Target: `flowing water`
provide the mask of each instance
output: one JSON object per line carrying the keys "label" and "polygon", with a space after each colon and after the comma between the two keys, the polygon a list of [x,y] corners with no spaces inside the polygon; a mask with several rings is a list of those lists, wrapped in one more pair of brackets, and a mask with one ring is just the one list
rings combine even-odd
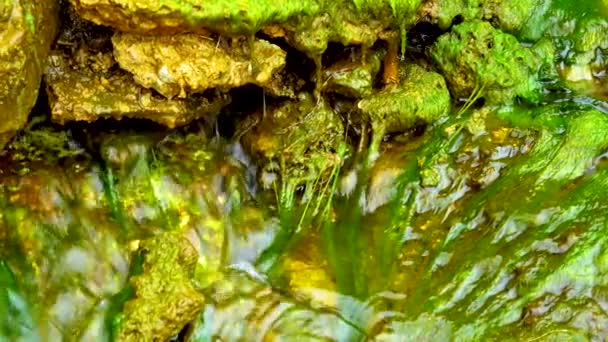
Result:
{"label": "flowing water", "polygon": [[[427,129],[423,134],[385,143],[379,157],[370,168],[365,155],[335,153],[341,161],[327,180],[320,180],[310,189],[295,188],[272,175],[268,190],[257,184],[261,176],[253,156],[248,155],[240,144],[215,135],[212,129],[195,124],[173,132],[158,130],[103,130],[85,133],[80,126],[61,130],[45,124],[36,125],[21,135],[1,157],[0,188],[0,341],[113,340],[125,317],[122,311],[134,292],[130,281],[142,274],[141,244],[153,236],[182,232],[197,253],[192,280],[205,298],[201,311],[174,339],[192,341],[439,341],[536,340],[569,341],[608,339],[608,191],[608,106],[602,74],[591,83],[574,92],[559,89],[549,94],[543,107],[476,108],[454,112],[448,120]],[[158,311],[171,306],[171,289],[165,298],[158,298]],[[569,1],[559,1],[558,17],[573,10]],[[176,270],[187,263],[167,263]]]}

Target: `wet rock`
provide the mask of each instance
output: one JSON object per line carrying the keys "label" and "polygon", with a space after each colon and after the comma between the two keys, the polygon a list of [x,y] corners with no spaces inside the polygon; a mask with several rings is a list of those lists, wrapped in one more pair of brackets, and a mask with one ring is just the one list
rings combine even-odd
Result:
{"label": "wet rock", "polygon": [[604,18],[593,18],[578,23],[578,28],[572,38],[572,44],[571,48],[565,47],[566,52],[566,57],[561,65],[561,72],[564,78],[569,84],[569,86],[583,92],[593,96],[606,98],[606,73],[608,69],[608,58],[606,58],[608,47],[608,21]]}
{"label": "wet rock", "polygon": [[298,101],[288,101],[268,109],[266,113],[255,114],[250,120],[255,120],[249,127],[247,122],[243,122],[239,130],[244,130],[243,142],[250,150],[262,158],[268,171],[280,171],[276,169],[281,167],[280,174],[288,175],[297,182],[314,179],[337,162],[336,153],[344,142],[344,131],[343,124],[340,118],[324,101],[316,103],[310,94],[301,93]]}
{"label": "wet rock", "polygon": [[273,75],[279,72],[285,65],[286,53],[280,48],[263,40],[244,41],[234,40],[228,46],[227,41],[217,41],[201,35],[187,34],[168,36],[144,36],[128,34],[118,34],[113,37],[114,52],[116,59],[122,68],[132,73],[136,82],[147,88],[152,88],[168,98],[178,97],[185,98],[187,93],[200,93],[212,87],[225,90],[251,83],[261,86],[271,83]]}
{"label": "wet rock", "polygon": [[135,298],[125,304],[125,320],[122,325],[118,341],[139,341],[143,339],[160,340],[165,341],[178,334],[184,326],[194,319],[203,306],[205,298],[194,287],[192,279],[198,256],[195,249],[186,238],[176,233],[164,233],[143,242],[142,249],[145,253],[142,274],[135,276],[131,280],[135,290]]}
{"label": "wet rock", "polygon": [[430,17],[432,21],[437,23],[443,29],[447,29],[454,22],[454,18],[459,17],[464,20],[480,19],[494,22],[499,27],[503,30],[514,34],[518,32],[542,5],[542,1],[528,0],[440,0],[433,0],[425,3],[422,13]]}
{"label": "wet rock", "polygon": [[324,70],[325,76],[324,91],[337,93],[346,96],[356,98],[361,98],[373,94],[373,88],[376,77],[381,67],[384,55],[383,50],[369,55],[367,59],[364,63],[360,63],[360,57],[354,55],[352,59],[342,60],[332,65]]}
{"label": "wet rock", "polygon": [[[94,161],[67,132],[37,127],[11,142],[9,153],[0,155],[3,167],[0,173],[0,242],[5,248],[0,258],[15,266],[16,275],[25,282],[24,297],[38,303],[42,297],[44,306],[27,306],[36,314],[30,326],[38,327],[43,340],[60,340],[65,331],[73,331],[77,339],[112,340],[108,335],[107,321],[126,322],[122,314],[122,302],[126,301],[131,290],[126,280],[131,276],[146,296],[153,286],[171,284],[162,295],[186,296],[183,307],[176,307],[177,300],[162,301],[166,307],[134,307],[128,312],[147,313],[145,324],[153,314],[168,322],[165,327],[180,325],[190,308],[198,307],[198,297],[180,277],[187,274],[202,290],[221,277],[226,260],[235,263],[254,262],[278,229],[273,223],[266,224],[258,208],[244,204],[247,193],[243,184],[244,173],[222,148],[214,150],[200,133],[180,134],[153,133],[133,135],[129,133],[106,133],[90,136],[94,141],[101,140],[100,156],[105,162],[103,167]],[[154,250],[147,262],[157,268],[136,279],[129,270],[129,263],[138,264],[131,254],[140,245]],[[179,265],[173,266],[171,256],[151,246],[150,237],[156,235],[162,247],[164,241],[180,253]],[[144,327],[131,320],[130,330],[135,334],[141,329],[157,333],[152,323]],[[147,283],[152,275],[165,275],[159,282]],[[180,231],[177,237],[165,231]]]}
{"label": "wet rock", "polygon": [[28,0],[24,1],[10,0],[0,3],[0,148],[2,148],[14,133],[24,125],[30,112],[36,101],[44,67],[45,59],[55,35],[57,27],[57,2],[53,0]]}
{"label": "wet rock", "polygon": [[311,15],[320,10],[319,4],[313,0],[285,0],[281,1],[251,0],[236,2],[229,0],[220,0],[206,1],[194,0],[163,2],[151,0],[70,0],[80,14],[85,18],[98,24],[110,26],[121,31],[144,34],[171,34],[183,32],[203,32],[208,29],[227,34],[253,34],[261,28],[264,24],[272,22],[283,22],[297,15]]}
{"label": "wet rock", "polygon": [[358,107],[363,114],[368,117],[371,122],[375,132],[382,134],[389,133],[403,132],[419,123],[426,124],[432,123],[447,115],[451,107],[451,98],[444,79],[441,75],[434,72],[429,72],[416,65],[409,65],[402,68],[402,74],[400,78],[404,80],[401,84],[391,85],[371,96],[365,98],[358,102]]}
{"label": "wet rock", "polygon": [[360,45],[370,48],[378,38],[378,34],[387,28],[400,30],[404,38],[406,28],[413,24],[416,18],[415,14],[422,0],[381,1],[353,0],[328,1],[324,0],[285,0],[281,1],[249,0],[236,3],[228,0],[215,0],[202,3],[197,0],[163,3],[151,0],[140,1],[130,0],[70,0],[78,12],[84,17],[98,24],[110,26],[120,31],[141,34],[171,34],[189,32],[205,33],[211,31],[230,36],[241,35],[252,35],[262,29],[272,36],[285,36],[293,46],[312,56],[319,56],[327,47],[328,42],[339,42],[345,45]]}
{"label": "wet rock", "polygon": [[[227,341],[253,340],[258,341],[291,340],[304,341],[337,340],[358,340],[364,338],[362,334],[354,329],[346,311],[343,316],[337,307],[337,303],[346,306],[359,308],[355,299],[322,289],[308,288],[308,297],[301,298],[304,293],[297,297],[276,289],[244,272],[230,271],[225,280],[215,285],[205,310],[192,325],[191,340],[203,340],[213,337]],[[336,305],[326,305],[320,302],[327,298],[326,302],[336,303]]]}
{"label": "wet rock", "polygon": [[287,71],[287,69],[283,69],[278,73],[274,73],[269,81],[263,85],[263,87],[267,94],[274,97],[287,97],[292,99],[296,99],[298,94],[303,90],[306,85],[306,81],[298,77],[295,73]]}
{"label": "wet rock", "polygon": [[94,121],[100,118],[113,118],[120,119],[124,117],[148,119],[170,127],[179,126],[206,115],[216,115],[230,100],[227,94],[217,94],[202,96],[195,96],[185,100],[168,100],[136,84],[132,76],[116,67],[111,53],[105,53],[83,50],[77,52],[78,58],[56,51],[49,57],[49,65],[45,74],[53,121],[61,124],[71,121]]}
{"label": "wet rock", "polygon": [[453,96],[457,98],[467,98],[477,92],[490,104],[502,103],[513,101],[516,96],[520,97],[531,102],[538,102],[543,87],[540,83],[540,72],[543,67],[548,65],[548,69],[553,69],[553,56],[550,49],[545,44],[541,44],[538,49],[523,47],[515,37],[492,27],[489,23],[475,20],[455,26],[451,32],[441,36],[431,50],[431,56],[447,80]]}
{"label": "wet rock", "polygon": [[[129,265],[129,254],[118,244],[124,239],[105,207],[103,177],[99,169],[80,155],[67,162],[59,163],[52,160],[15,161],[8,163],[5,159],[1,182],[5,187],[0,197],[0,243],[5,247],[2,258],[12,265],[19,265],[15,270],[17,277],[23,281],[23,293],[30,301],[21,303],[34,313],[28,330],[40,340],[61,340],[61,331],[72,331],[72,336],[79,340],[86,327],[92,328],[97,338],[105,339],[105,329],[97,328],[91,318],[93,314],[107,309],[107,301],[121,290],[126,279]],[[52,155],[53,151],[46,151],[45,158]],[[22,335],[15,335],[7,340],[13,340]]]}

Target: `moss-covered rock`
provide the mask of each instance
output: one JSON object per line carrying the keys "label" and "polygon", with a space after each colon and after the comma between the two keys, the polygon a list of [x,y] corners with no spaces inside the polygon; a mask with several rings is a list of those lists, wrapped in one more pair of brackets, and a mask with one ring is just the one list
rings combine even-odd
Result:
{"label": "moss-covered rock", "polygon": [[267,85],[272,81],[273,75],[279,72],[285,65],[286,53],[280,48],[263,40],[243,41],[234,41],[230,45],[203,36],[192,34],[187,34],[168,36],[144,36],[128,34],[118,34],[113,37],[114,55],[122,68],[132,73],[136,82],[147,88],[152,88],[169,98],[176,96],[185,98],[187,93],[199,93],[210,88],[215,88],[225,90],[251,83],[261,86]]}
{"label": "moss-covered rock", "polygon": [[246,130],[243,136],[243,142],[253,153],[262,158],[265,168],[269,171],[280,171],[282,175],[302,182],[313,180],[329,169],[337,162],[336,153],[344,143],[344,128],[340,117],[323,101],[316,103],[310,94],[300,93],[298,101],[284,102],[273,108],[269,108],[266,113],[258,113],[250,120],[255,120],[256,124],[251,128],[244,122],[240,130]]}
{"label": "moss-covered rock", "polygon": [[36,101],[46,58],[57,29],[57,0],[5,0],[0,3],[0,148],[2,148],[14,133],[24,125],[30,112]]}
{"label": "moss-covered rock", "polygon": [[517,33],[543,4],[543,1],[529,0],[440,0],[433,0],[425,3],[422,13],[427,15],[443,29],[447,29],[453,22],[455,18],[459,17],[465,20],[481,19],[495,23],[498,27],[507,32],[513,33]]}
{"label": "moss-covered rock", "polygon": [[187,239],[177,233],[164,233],[144,241],[141,247],[145,253],[142,274],[132,278],[132,283],[135,289],[135,298],[125,304],[125,320],[122,324],[118,341],[160,340],[165,341],[178,334],[183,327],[194,319],[203,306],[205,297],[195,289],[192,280],[198,256],[196,251]]}
{"label": "moss-covered rock", "polygon": [[160,3],[152,0],[143,1],[127,0],[71,0],[79,13],[84,17],[96,23],[113,27],[121,31],[143,34],[169,34],[185,32],[205,33],[209,30],[225,35],[251,35],[271,24],[276,28],[266,31],[275,36],[279,35],[286,36],[293,45],[312,56],[318,56],[326,49],[328,42],[340,42],[345,45],[360,44],[370,48],[378,38],[378,33],[388,28],[400,30],[403,38],[408,26],[414,23],[416,18],[415,14],[422,0],[386,0],[382,1],[352,0],[329,1],[325,0],[286,0],[278,1],[256,0],[239,1],[219,0],[207,1],[195,0],[179,1],[173,0]]}
{"label": "moss-covered rock", "polygon": [[98,24],[110,26],[124,32],[147,34],[171,34],[181,32],[203,32],[208,29],[231,35],[252,34],[259,30],[263,25],[272,22],[283,22],[295,16],[302,15],[313,15],[321,9],[317,0],[285,0],[281,1],[251,0],[240,1],[222,0],[205,1],[201,0],[172,0],[159,2],[154,0],[70,0],[80,14],[84,17]]}
{"label": "moss-covered rock", "polygon": [[46,71],[45,76],[53,121],[62,124],[71,121],[94,121],[101,118],[113,118],[120,119],[125,117],[148,119],[170,127],[180,126],[205,115],[215,115],[226,105],[231,101],[228,95],[219,93],[207,96],[194,96],[188,99],[167,99],[157,95],[135,83],[132,76],[116,67],[111,53],[104,53],[88,51],[86,47],[82,47],[77,58],[58,51],[53,53],[49,58],[49,66]]}
{"label": "moss-covered rock", "polygon": [[382,64],[382,59],[385,54],[383,50],[367,55],[367,60],[362,63],[360,61],[360,57],[356,55],[346,60],[342,60],[335,63],[324,70],[326,80],[323,85],[323,90],[327,92],[331,92],[354,98],[360,98],[371,95],[374,91],[373,87]]}
{"label": "moss-covered rock", "polygon": [[430,124],[448,115],[451,105],[451,98],[444,79],[441,75],[434,72],[429,72],[416,65],[408,65],[402,69],[402,83],[397,85],[389,85],[384,89],[358,102],[358,108],[370,120],[375,133],[383,134],[388,133],[404,132],[418,123]]}
{"label": "moss-covered rock", "polygon": [[579,20],[578,27],[571,36],[572,45],[562,63],[564,78],[568,81],[574,82],[583,81],[590,81],[599,77],[595,76],[605,74],[608,64],[604,55],[608,48],[608,20],[605,18],[593,18],[586,20]]}
{"label": "moss-covered rock", "polygon": [[489,104],[503,103],[511,101],[517,96],[531,102],[537,102],[541,93],[540,72],[544,65],[553,70],[553,56],[545,44],[541,45],[539,49],[528,48],[521,45],[515,37],[492,27],[488,22],[474,20],[455,26],[451,32],[441,36],[431,50],[431,56],[447,80],[452,94],[455,98],[467,98],[475,92],[479,91]]}

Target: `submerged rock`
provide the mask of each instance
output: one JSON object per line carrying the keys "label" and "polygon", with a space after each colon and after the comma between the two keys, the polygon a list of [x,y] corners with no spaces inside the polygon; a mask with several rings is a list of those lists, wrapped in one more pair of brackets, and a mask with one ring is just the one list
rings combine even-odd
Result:
{"label": "submerged rock", "polygon": [[[202,296],[192,291],[194,287],[204,289],[221,277],[224,262],[238,263],[251,262],[272,239],[274,227],[265,223],[258,208],[246,205],[247,192],[243,183],[244,171],[221,149],[214,149],[200,134],[160,133],[133,135],[126,133],[90,137],[95,141],[102,137],[100,153],[103,163],[93,160],[68,133],[39,127],[27,132],[11,143],[9,153],[1,155],[0,189],[0,269],[4,259],[24,283],[23,296],[28,302],[25,308],[34,312],[29,328],[43,340],[61,340],[67,330],[77,340],[113,340],[107,325],[111,320],[115,334],[124,325],[125,338],[145,330],[150,333],[169,334],[170,329],[188,321],[192,309],[200,308]],[[148,252],[143,274],[129,271],[138,265],[138,258],[131,254],[140,245]],[[133,290],[138,290],[137,298],[127,312],[134,315],[122,315],[122,303],[131,298]],[[162,329],[157,330],[151,317],[163,319]],[[167,292],[151,297],[150,293],[164,285]],[[171,300],[149,303],[167,295],[185,301]],[[6,332],[0,317],[0,338]],[[0,300],[0,312],[7,312],[4,302]],[[11,322],[18,316],[11,311]],[[184,282],[192,278],[192,286]],[[134,285],[127,284],[130,276]]]}
{"label": "submerged rock", "polygon": [[169,99],[175,96],[185,98],[187,93],[200,93],[210,88],[225,90],[251,83],[264,87],[271,82],[274,74],[278,73],[285,65],[286,52],[277,46],[263,40],[256,39],[251,42],[234,40],[229,46],[219,38],[219,42],[201,35],[185,34],[169,36],[144,36],[129,34],[118,34],[113,37],[114,53],[116,59],[122,68],[132,73],[136,82],[144,87],[154,89]]}
{"label": "submerged rock", "polygon": [[57,0],[27,0],[23,1],[9,0],[0,3],[0,150],[14,133],[26,123],[28,116],[36,101],[46,57],[57,29]]}
{"label": "submerged rock", "polygon": [[131,280],[135,290],[135,298],[125,304],[125,320],[122,324],[118,340],[123,341],[159,340],[165,341],[178,334],[184,326],[194,319],[203,306],[205,297],[194,288],[192,280],[198,256],[196,251],[187,239],[177,233],[163,233],[143,242],[142,249],[145,253],[142,274],[135,276]]}
{"label": "submerged rock", "polygon": [[491,104],[498,104],[512,101],[517,96],[532,102],[538,102],[541,92],[540,71],[543,66],[548,65],[553,69],[553,56],[545,44],[541,44],[538,49],[523,47],[515,37],[492,27],[491,23],[475,20],[455,26],[451,32],[441,36],[431,50],[431,56],[447,80],[453,96],[457,98],[467,98],[478,92]]}
{"label": "submerged rock", "polygon": [[606,78],[606,74],[608,70],[608,58],[606,58],[608,47],[608,20],[605,18],[591,18],[591,19],[579,21],[578,26],[571,38],[572,46],[564,53],[565,57],[560,64],[562,75],[572,88],[582,91],[596,97],[608,98],[608,90]]}
{"label": "submerged rock", "polygon": [[54,52],[50,58],[50,64],[46,71],[45,77],[53,121],[63,124],[70,121],[94,121],[100,118],[106,118],[110,117],[118,119],[125,117],[149,119],[172,128],[179,126],[206,115],[217,115],[222,108],[231,101],[227,94],[217,94],[210,96],[198,96],[183,100],[179,99],[173,100],[163,98],[136,84],[132,77],[116,67],[111,53],[90,53],[86,50],[80,54],[81,61],[60,52]]}

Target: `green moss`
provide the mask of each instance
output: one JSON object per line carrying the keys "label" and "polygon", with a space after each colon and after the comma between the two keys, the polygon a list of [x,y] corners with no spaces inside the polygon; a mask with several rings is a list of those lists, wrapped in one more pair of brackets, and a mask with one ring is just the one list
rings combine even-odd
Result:
{"label": "green moss", "polygon": [[385,133],[403,132],[419,123],[431,124],[447,116],[451,106],[451,99],[444,78],[435,72],[429,72],[416,65],[407,65],[402,71],[404,75],[402,84],[387,87],[375,94],[363,99],[358,103],[358,107],[370,120],[374,129]]}
{"label": "green moss", "polygon": [[539,184],[548,180],[554,180],[573,179],[582,175],[592,167],[594,158],[600,154],[608,148],[608,137],[605,133],[608,129],[608,118],[606,114],[593,110],[583,113],[570,121],[568,127],[564,141],[544,169],[538,180]]}
{"label": "green moss", "polygon": [[108,4],[104,1],[71,0],[83,16],[99,24],[111,26],[125,32],[144,33],[171,33],[212,30],[227,35],[252,35],[268,25],[279,25],[288,31],[287,35],[292,45],[312,56],[318,56],[326,49],[329,42],[339,42],[345,45],[360,45],[370,48],[378,38],[378,34],[386,29],[399,30],[404,43],[406,30],[416,21],[416,12],[422,0],[388,0],[380,1],[358,0],[340,0],[336,1],[318,0],[288,0],[278,1],[256,0],[237,1],[219,0],[210,1],[192,0],[184,1],[168,0],[160,3],[155,1],[113,0]]}
{"label": "green moss", "polygon": [[282,176],[291,180],[295,184],[314,181],[319,175],[329,171],[337,161],[336,153],[344,142],[344,128],[340,117],[323,101],[316,103],[311,95],[303,93],[299,97],[299,101],[288,101],[257,115],[262,115],[261,120],[257,126],[246,133],[243,137],[244,144],[257,155],[261,157],[267,171],[271,172],[279,171]]}
{"label": "green moss", "polygon": [[382,60],[386,54],[381,50],[377,52],[369,54],[366,61],[363,63],[347,61],[342,61],[338,62],[324,70],[325,76],[325,80],[323,90],[327,92],[332,92],[354,98],[360,98],[372,95],[374,91],[373,87],[378,73],[381,68]]}
{"label": "green moss", "polygon": [[202,309],[204,298],[192,285],[192,279],[195,265],[198,257],[196,252],[188,240],[176,233],[165,233],[143,242],[142,250],[146,252],[141,275],[135,276],[131,280],[135,290],[135,298],[125,304],[124,318],[118,338],[119,341],[138,341],[143,338],[148,339],[167,340],[178,334],[187,323],[193,320],[198,312]]}
{"label": "green moss", "polygon": [[476,89],[483,88],[483,96],[489,104],[503,104],[514,100],[516,96],[532,102],[538,102],[542,89],[539,72],[544,65],[548,65],[552,69],[553,56],[547,52],[545,44],[538,52],[534,49],[523,47],[515,37],[492,27],[489,23],[475,20],[455,26],[451,32],[441,36],[431,50],[431,56],[447,80],[453,96],[457,98],[468,98]]}
{"label": "green moss", "polygon": [[48,127],[43,127],[39,128],[26,128],[21,134],[14,138],[7,148],[11,153],[11,159],[18,162],[33,161],[42,161],[48,163],[56,163],[62,159],[80,156],[86,156],[85,152],[71,136],[65,131],[58,131]]}
{"label": "green moss", "polygon": [[435,0],[427,7],[432,8],[430,15],[438,24],[443,29],[447,29],[452,23],[454,18],[459,16],[468,21],[476,19],[481,19],[491,21],[504,31],[515,34],[525,25],[528,20],[543,3],[535,0]]}
{"label": "green moss", "polygon": [[152,31],[169,33],[200,29],[204,27],[231,34],[250,34],[259,30],[263,25],[273,22],[283,22],[297,15],[313,15],[320,11],[320,4],[314,0],[274,1],[258,0],[233,1],[227,0],[216,0],[212,1],[192,0],[136,1],[130,0],[113,0],[109,3],[102,1],[96,2],[77,0],[71,0],[76,7],[83,16],[97,23],[109,25],[127,32],[139,32]]}

